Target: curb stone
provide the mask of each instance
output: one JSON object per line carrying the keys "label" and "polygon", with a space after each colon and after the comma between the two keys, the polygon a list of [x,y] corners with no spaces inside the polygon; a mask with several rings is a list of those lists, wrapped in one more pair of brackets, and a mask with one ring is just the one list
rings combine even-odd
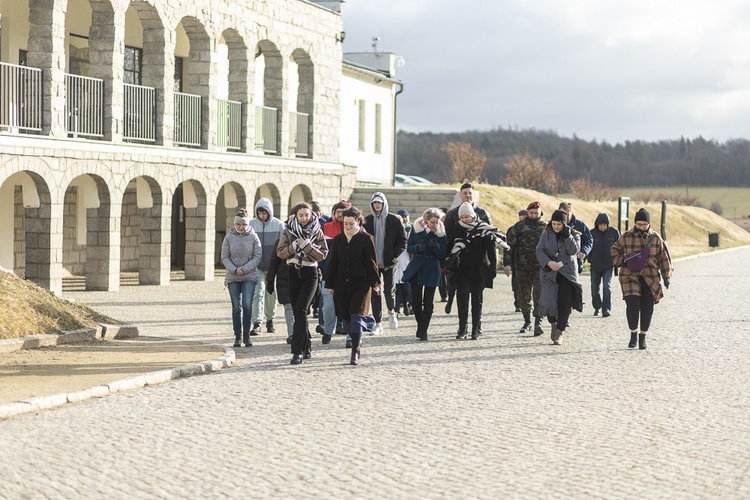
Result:
{"label": "curb stone", "polygon": [[83,401],[88,399],[159,384],[180,378],[210,373],[232,366],[236,359],[235,351],[230,347],[217,344],[206,344],[224,349],[224,354],[217,359],[183,365],[171,369],[158,371],[118,380],[83,390],[69,393],[62,393],[19,401],[0,405],[0,420],[24,414],[62,406],[68,403]]}

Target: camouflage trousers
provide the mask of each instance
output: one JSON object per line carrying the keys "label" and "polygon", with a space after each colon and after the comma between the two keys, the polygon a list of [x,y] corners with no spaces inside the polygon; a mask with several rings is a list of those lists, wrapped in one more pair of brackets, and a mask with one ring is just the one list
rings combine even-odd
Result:
{"label": "camouflage trousers", "polygon": [[538,305],[541,297],[541,286],[539,269],[529,270],[519,269],[515,269],[515,285],[516,289],[515,294],[518,301],[518,305],[523,313],[527,313],[531,312],[532,294],[533,296],[533,315],[537,316]]}

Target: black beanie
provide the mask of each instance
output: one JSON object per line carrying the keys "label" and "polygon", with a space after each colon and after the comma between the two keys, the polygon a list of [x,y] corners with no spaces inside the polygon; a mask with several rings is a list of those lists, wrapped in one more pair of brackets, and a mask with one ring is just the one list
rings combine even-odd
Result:
{"label": "black beanie", "polygon": [[643,221],[644,222],[648,222],[650,225],[650,215],[648,211],[644,208],[641,208],[636,212],[635,217],[635,222]]}
{"label": "black beanie", "polygon": [[567,224],[568,222],[568,213],[562,210],[555,210],[552,215],[551,217],[551,221],[554,221],[559,222],[563,224]]}

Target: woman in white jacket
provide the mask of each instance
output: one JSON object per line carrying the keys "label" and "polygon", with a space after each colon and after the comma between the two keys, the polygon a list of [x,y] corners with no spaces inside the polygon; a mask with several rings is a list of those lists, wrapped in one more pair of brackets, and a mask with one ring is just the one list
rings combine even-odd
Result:
{"label": "woman in white jacket", "polygon": [[234,347],[240,347],[241,336],[246,348],[252,346],[249,336],[250,329],[252,324],[252,302],[256,285],[258,278],[257,267],[261,260],[261,246],[259,238],[255,232],[249,225],[250,219],[245,209],[241,209],[235,217],[233,226],[225,237],[222,245],[221,260],[226,269],[225,285],[228,287],[232,304],[232,316],[233,328],[235,336]]}

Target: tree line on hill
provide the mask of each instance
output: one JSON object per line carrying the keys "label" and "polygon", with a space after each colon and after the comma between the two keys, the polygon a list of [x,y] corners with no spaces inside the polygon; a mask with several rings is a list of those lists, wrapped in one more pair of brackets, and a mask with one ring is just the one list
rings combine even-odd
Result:
{"label": "tree line on hill", "polygon": [[750,141],[743,139],[733,139],[723,143],[698,137],[693,139],[665,140],[656,142],[626,141],[622,144],[610,144],[605,141],[585,141],[575,136],[571,138],[562,137],[553,131],[498,129],[488,131],[469,131],[458,133],[412,133],[399,131],[397,157],[399,173],[423,176],[435,182],[453,182],[454,177],[451,160],[445,149],[446,143],[467,144],[485,155],[484,182],[503,185],[508,174],[506,166],[513,156],[526,152],[545,161],[567,182],[582,179],[615,187],[688,185],[693,186],[750,186]]}

